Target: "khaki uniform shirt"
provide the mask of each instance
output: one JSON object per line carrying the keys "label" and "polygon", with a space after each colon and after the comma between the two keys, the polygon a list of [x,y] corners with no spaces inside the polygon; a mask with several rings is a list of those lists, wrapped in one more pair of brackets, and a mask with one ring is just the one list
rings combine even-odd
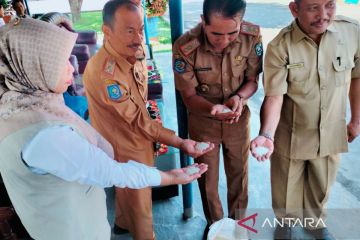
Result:
{"label": "khaki uniform shirt", "polygon": [[255,25],[247,24],[248,28],[248,33],[239,33],[238,37],[224,50],[223,54],[219,54],[214,52],[211,45],[208,42],[200,24],[182,36],[175,42],[173,49],[173,64],[176,88],[180,91],[191,88],[195,88],[198,95],[203,97],[214,104],[221,104],[238,91],[241,87],[247,77],[257,77],[262,70],[262,46],[259,27]]}
{"label": "khaki uniform shirt", "polygon": [[282,108],[280,121],[275,136],[275,151],[284,156],[297,159],[310,159],[347,151],[346,104],[351,78],[360,78],[360,34],[359,25],[353,20],[338,16],[323,35],[319,46],[300,29],[296,21],[281,31],[278,35],[268,46],[264,67],[264,86],[266,96],[284,95],[284,100]]}
{"label": "khaki uniform shirt", "polygon": [[86,93],[88,100],[91,123],[97,131],[105,137],[113,146],[115,153],[115,159],[123,162],[132,159],[149,165],[153,165],[153,142],[157,141],[163,136],[171,137],[174,132],[162,127],[161,124],[151,119],[146,109],[147,91],[147,75],[145,61],[136,61],[134,65],[130,64],[127,60],[117,54],[107,41],[99,51],[88,63],[83,76]]}

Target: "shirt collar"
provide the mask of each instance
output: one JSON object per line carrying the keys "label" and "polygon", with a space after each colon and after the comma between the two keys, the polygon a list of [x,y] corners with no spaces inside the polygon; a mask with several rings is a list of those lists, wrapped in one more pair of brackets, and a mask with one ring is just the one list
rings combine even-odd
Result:
{"label": "shirt collar", "polygon": [[292,29],[293,29],[292,34],[292,36],[294,40],[295,43],[296,41],[296,43],[306,38],[309,38],[309,36],[304,33],[299,26],[297,22],[297,20],[294,20],[291,25]]}
{"label": "shirt collar", "polygon": [[334,33],[338,31],[337,30],[335,26],[334,21],[328,26],[327,31],[334,32]]}
{"label": "shirt collar", "polygon": [[126,59],[117,53],[113,48],[108,41],[106,41],[104,47],[105,49],[111,56],[115,58],[116,62],[117,62],[120,69],[124,71],[124,73],[128,73],[133,67],[133,64],[129,63]]}
{"label": "shirt collar", "polygon": [[[306,38],[310,39],[310,38],[307,34],[302,31],[297,21],[298,20],[294,20],[291,25],[292,29],[293,29],[292,34],[292,36],[294,40],[296,43]],[[332,22],[327,28],[326,31],[333,32],[337,32],[336,28]]]}

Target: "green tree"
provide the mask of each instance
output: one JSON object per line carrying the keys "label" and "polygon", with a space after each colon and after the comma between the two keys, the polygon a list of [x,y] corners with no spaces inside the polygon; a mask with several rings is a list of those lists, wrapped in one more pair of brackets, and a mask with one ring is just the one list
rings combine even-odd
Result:
{"label": "green tree", "polygon": [[9,4],[8,5],[7,0],[0,0],[0,6],[1,4],[4,8],[4,9],[8,8]]}

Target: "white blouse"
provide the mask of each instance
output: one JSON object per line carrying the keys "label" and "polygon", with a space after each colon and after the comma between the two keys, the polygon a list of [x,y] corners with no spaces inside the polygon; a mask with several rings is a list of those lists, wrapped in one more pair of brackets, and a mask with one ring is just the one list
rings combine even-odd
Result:
{"label": "white blouse", "polygon": [[3,19],[3,18],[0,17],[0,27],[5,25],[5,23]]}
{"label": "white blouse", "polygon": [[38,174],[52,174],[66,181],[75,181],[82,184],[104,187],[108,187],[115,186],[123,188],[127,187],[134,189],[138,189],[150,186],[158,186],[161,182],[161,178],[159,170],[131,160],[127,163],[119,163],[109,157],[104,151],[90,143],[76,132],[69,126],[60,125],[50,127],[42,130],[23,148],[22,155],[23,160],[33,173]]}

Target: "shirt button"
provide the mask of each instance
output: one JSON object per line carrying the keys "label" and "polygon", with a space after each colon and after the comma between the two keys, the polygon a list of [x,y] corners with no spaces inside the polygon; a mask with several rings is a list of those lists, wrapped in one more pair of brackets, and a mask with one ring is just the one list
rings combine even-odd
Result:
{"label": "shirt button", "polygon": [[326,86],[321,86],[320,90],[321,89],[322,90],[326,90]]}
{"label": "shirt button", "polygon": [[326,110],[326,107],[325,106],[321,106],[321,110],[324,110],[322,111]]}
{"label": "shirt button", "polygon": [[323,69],[323,66],[320,65],[318,68],[319,71],[323,71],[324,67]]}
{"label": "shirt button", "polygon": [[229,90],[227,89],[226,87],[224,90],[225,92]]}

